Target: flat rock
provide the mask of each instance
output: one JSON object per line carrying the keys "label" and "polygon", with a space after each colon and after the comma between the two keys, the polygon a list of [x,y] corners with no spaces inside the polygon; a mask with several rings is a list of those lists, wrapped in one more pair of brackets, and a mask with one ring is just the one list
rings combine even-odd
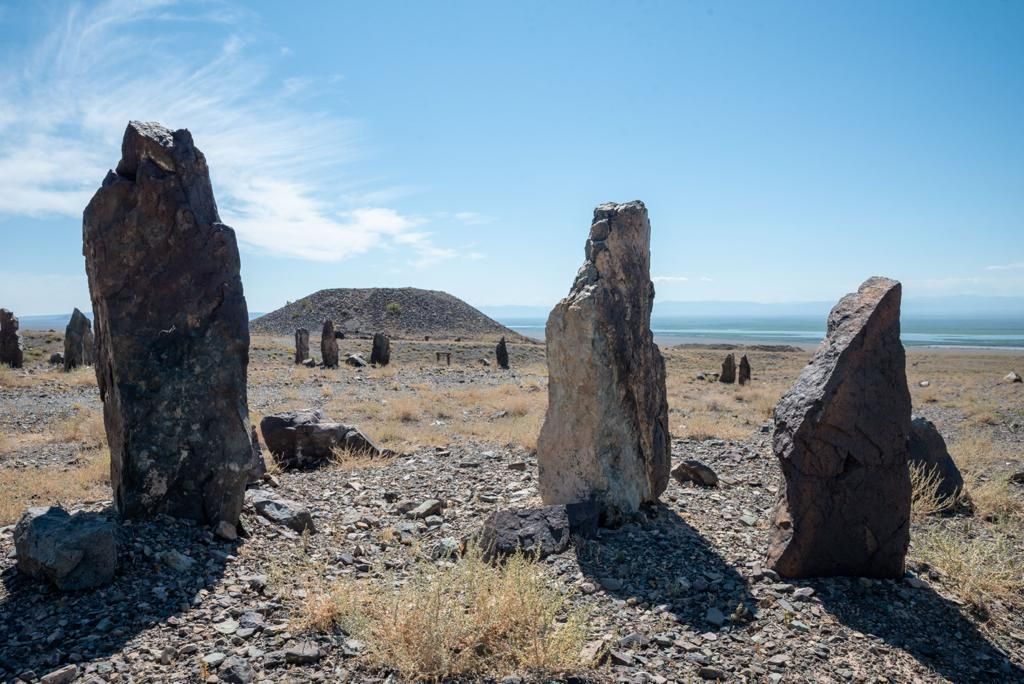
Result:
{"label": "flat rock", "polygon": [[484,522],[480,536],[480,544],[487,558],[507,557],[519,551],[541,558],[568,550],[573,534],[588,538],[594,536],[598,525],[599,507],[590,501],[582,503],[494,511]]}
{"label": "flat rock", "polygon": [[57,507],[28,508],[17,524],[14,533],[18,569],[29,576],[49,581],[59,589],[66,591],[86,590],[102,586],[113,580],[117,567],[117,544],[114,524],[100,515],[82,512],[71,515]]}

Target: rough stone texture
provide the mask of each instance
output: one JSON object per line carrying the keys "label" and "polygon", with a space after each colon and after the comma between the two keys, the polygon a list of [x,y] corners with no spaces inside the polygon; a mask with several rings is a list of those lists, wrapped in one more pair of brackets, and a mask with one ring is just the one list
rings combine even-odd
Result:
{"label": "rough stone texture", "polygon": [[749,361],[746,355],[742,355],[739,365],[738,376],[738,382],[740,385],[744,385],[750,382],[751,378],[751,369]]}
{"label": "rough stone texture", "polygon": [[92,324],[79,309],[75,308],[71,318],[66,328],[64,342],[63,366],[65,371],[69,371],[79,366],[94,365],[94,337],[92,329]]}
{"label": "rough stone texture", "polygon": [[1011,383],[1020,383],[1024,382],[1024,378],[1023,378],[1017,373],[1012,371],[1004,377],[1004,381]]}
{"label": "rough stone texture", "polygon": [[114,524],[102,516],[91,513],[77,513],[72,516],[59,507],[34,507],[27,510],[16,525],[14,535],[18,570],[30,576],[49,581],[61,590],[72,591],[90,589],[112,582],[117,566],[117,547]]}
{"label": "rough stone texture", "polygon": [[652,337],[649,320],[655,292],[650,277],[650,227],[644,203],[637,201],[625,204],[603,204],[596,208],[585,252],[586,258],[567,297],[558,303],[549,316],[546,331],[549,378],[549,405],[538,440],[539,486],[544,504],[565,504],[595,499],[600,505],[605,522],[612,523],[621,516],[637,511],[642,503],[655,501],[669,483],[670,449],[664,361]]}
{"label": "rough stone texture", "polygon": [[240,263],[234,230],[220,223],[205,157],[194,145],[188,130],[171,131],[157,124],[133,122],[126,128],[118,170],[109,172],[83,214],[84,251],[96,328],[96,369],[111,457],[111,477],[117,509],[128,518],[162,513],[215,525],[221,521],[237,524],[252,458],[246,384],[249,338],[247,308],[240,277]]}
{"label": "rough stone texture", "polygon": [[267,472],[266,464],[256,427],[252,424],[251,428],[252,460],[248,478],[248,484],[261,480]]}
{"label": "rough stone texture", "polygon": [[599,507],[591,501],[571,504],[495,511],[485,520],[480,535],[480,546],[486,558],[495,559],[509,556],[520,550],[539,559],[555,553],[560,553],[568,549],[573,534],[588,538],[595,535],[599,517]]}
{"label": "rough stone texture", "polygon": [[911,425],[911,399],[906,380],[904,349],[900,341],[900,283],[886,278],[870,278],[855,293],[847,295],[830,311],[826,336],[812,360],[775,408],[773,446],[785,479],[774,514],[767,564],[786,578],[845,575],[884,578],[901,578],[909,539],[911,492],[908,463],[908,443]]}
{"label": "rough stone texture", "polygon": [[681,484],[691,482],[702,486],[713,487],[717,486],[718,482],[718,477],[712,468],[697,460],[686,460],[679,463],[671,472],[672,477]]}
{"label": "rough stone texture", "polygon": [[60,365],[62,366],[64,362],[64,358],[62,353],[57,352],[52,354],[49,358],[49,365]]}
{"label": "rough stone texture", "polygon": [[356,428],[333,422],[323,422],[323,414],[318,410],[309,409],[266,416],[261,420],[260,427],[268,449],[282,468],[314,468],[330,463],[338,449],[376,456],[381,455],[381,450],[367,437]]}
{"label": "rough stone texture", "polygon": [[909,462],[927,469],[926,472],[934,473],[938,484],[937,494],[943,498],[956,498],[964,489],[964,480],[947,448],[945,441],[933,423],[922,417],[916,417],[912,419],[909,446]]}
{"label": "rough stone texture", "polygon": [[300,533],[307,530],[311,533],[315,533],[316,529],[309,511],[306,507],[293,501],[278,497],[265,490],[259,489],[249,489],[246,493],[246,499],[258,514],[270,521],[288,528]]}
{"label": "rough stone texture", "polygon": [[21,368],[23,364],[23,352],[20,340],[19,329],[19,322],[12,312],[6,309],[0,309],[0,364],[5,364],[15,368]]}
{"label": "rough stone texture", "polygon": [[723,362],[721,372],[719,375],[719,381],[723,383],[731,384],[736,381],[736,364],[734,354],[730,353],[725,357]]}
{"label": "rough stone texture", "polygon": [[338,364],[339,353],[337,340],[333,323],[331,320],[325,320],[323,325],[321,339],[321,347],[322,363],[325,368],[336,368]]}
{"label": "rough stone texture", "polygon": [[300,328],[295,331],[295,364],[300,365],[309,358],[309,331],[304,328]]}
{"label": "rough stone texture", "polygon": [[370,363],[380,366],[387,366],[390,362],[390,337],[383,333],[379,332],[374,334],[373,338]]}
{"label": "rough stone texture", "polygon": [[509,356],[505,337],[501,337],[496,347],[496,359],[498,367],[505,370],[509,369]]}

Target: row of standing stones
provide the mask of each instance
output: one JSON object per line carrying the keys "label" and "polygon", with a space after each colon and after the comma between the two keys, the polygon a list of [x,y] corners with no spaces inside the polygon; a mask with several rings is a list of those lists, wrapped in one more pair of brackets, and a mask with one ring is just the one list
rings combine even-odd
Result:
{"label": "row of standing stones", "polygon": [[[168,515],[210,525],[219,536],[235,539],[247,487],[266,470],[247,407],[248,319],[234,230],[220,223],[205,158],[187,130],[171,131],[155,123],[131,122],[125,132],[120,163],[109,172],[84,212],[84,251],[95,322],[94,344],[76,311],[74,344],[93,352],[110,452],[114,505],[122,518]],[[595,210],[583,263],[569,293],[551,312],[546,329],[550,400],[537,445],[542,508],[499,511],[485,521],[479,538],[487,555],[502,555],[523,547],[541,555],[566,548],[573,534],[589,536],[598,524],[615,525],[657,500],[667,487],[671,464],[665,363],[649,329],[654,290],[650,275],[650,225],[644,204],[602,204]],[[768,564],[788,577],[843,575],[891,578],[902,574],[909,538],[911,409],[899,323],[900,283],[883,278],[872,278],[832,309],[824,342],[776,409],[773,447],[786,478],[774,514]],[[111,580],[117,556],[113,524],[82,513],[70,516],[60,509],[30,509],[15,528],[18,568],[67,589],[85,589]],[[264,417],[261,426],[269,450],[284,467],[317,467],[339,449],[385,454],[356,428],[325,420],[317,410]],[[257,490],[247,496],[258,512],[299,529],[311,529],[298,506]],[[331,321],[325,321],[321,348],[325,367],[338,365],[337,336]],[[8,356],[12,337],[19,352],[16,318],[2,311],[0,349]],[[390,362],[390,339],[375,334],[371,363]],[[679,466],[705,484],[714,484],[714,472],[684,462]],[[309,331],[296,331],[296,362],[308,356]],[[500,367],[508,367],[508,352],[503,338],[495,350]],[[925,453],[942,440],[936,435],[916,442]],[[740,383],[749,380],[749,362],[740,360]],[[736,364],[731,353],[721,375]]]}

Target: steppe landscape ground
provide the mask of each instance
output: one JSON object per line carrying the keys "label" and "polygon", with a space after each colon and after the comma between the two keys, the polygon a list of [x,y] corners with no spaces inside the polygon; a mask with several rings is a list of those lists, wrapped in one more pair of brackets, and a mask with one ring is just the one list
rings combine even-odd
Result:
{"label": "steppe landscape ground", "polygon": [[[755,378],[749,386],[723,385],[697,376],[718,370],[725,351],[705,348],[666,348],[673,460],[696,458],[711,466],[722,480],[717,489],[671,483],[661,502],[624,525],[536,563],[520,558],[495,568],[481,561],[470,545],[463,557],[451,556],[494,509],[538,503],[535,442],[546,407],[546,372],[543,344],[511,344],[511,371],[494,367],[494,342],[394,341],[390,367],[321,369],[293,365],[291,339],[255,336],[250,349],[249,404],[254,425],[264,414],[317,406],[331,419],[354,425],[399,456],[377,460],[340,454],[335,465],[317,471],[272,473],[275,494],[309,507],[318,532],[299,535],[245,510],[246,539],[227,544],[204,528],[168,519],[124,524],[119,575],[112,585],[92,592],[63,594],[14,570],[12,525],[27,505],[61,504],[70,510],[110,511],[109,469],[99,397],[91,367],[65,374],[44,363],[62,345],[60,333],[26,332],[26,369],[0,369],[0,675],[2,681],[396,681],[436,679],[635,681],[867,682],[1024,681],[1024,487],[1012,477],[1024,470],[1024,386],[1002,381],[1007,372],[1024,368],[1024,353],[910,348],[906,367],[916,412],[937,423],[965,477],[976,511],[973,517],[928,515],[928,484],[917,483],[908,576],[899,582],[838,578],[787,583],[762,567],[768,522],[781,479],[771,447],[770,413],[812,352],[747,350]],[[340,352],[369,354],[369,339],[344,339]],[[405,511],[434,498],[441,508],[413,520]],[[452,352],[451,367],[435,363],[437,351]]]}

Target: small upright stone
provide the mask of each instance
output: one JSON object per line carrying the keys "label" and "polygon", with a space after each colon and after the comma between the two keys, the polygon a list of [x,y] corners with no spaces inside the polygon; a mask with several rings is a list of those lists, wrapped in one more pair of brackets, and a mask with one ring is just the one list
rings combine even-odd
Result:
{"label": "small upright stone", "polygon": [[334,368],[338,367],[339,357],[338,345],[333,322],[329,319],[324,322],[322,331],[321,342],[321,347],[322,363],[325,368]]}
{"label": "small upright stone", "polygon": [[750,382],[751,378],[751,367],[746,355],[742,355],[739,365],[738,382],[740,385],[744,385]]}
{"label": "small upright stone", "polygon": [[849,576],[901,578],[910,535],[911,487],[908,464],[908,444],[911,432],[911,399],[905,372],[905,352],[900,340],[900,283],[886,278],[870,278],[857,291],[842,298],[829,314],[826,337],[795,383],[775,407],[773,447],[785,479],[774,511],[767,565],[784,577]]}
{"label": "small upright stone", "polygon": [[71,318],[66,328],[64,342],[63,367],[66,372],[80,366],[94,365],[94,339],[91,323],[79,309],[75,308]]}
{"label": "small upright stone", "polygon": [[963,495],[964,483],[963,477],[949,452],[945,441],[934,424],[924,417],[913,417],[911,425],[911,432],[909,444],[909,463],[923,470],[922,474],[935,482],[937,496],[950,502],[951,509],[960,510],[967,508]]}
{"label": "small upright stone", "polygon": [[604,522],[609,525],[638,510],[642,503],[655,501],[669,483],[670,447],[664,361],[649,329],[654,290],[650,277],[650,225],[644,203],[636,201],[624,204],[603,204],[596,208],[585,251],[586,258],[567,297],[558,303],[550,314],[546,328],[549,375],[549,405],[537,444],[540,492],[545,505],[596,501]]}
{"label": "small upright stone", "polygon": [[19,322],[12,312],[6,309],[0,309],[0,364],[6,364],[13,368],[21,368],[23,364],[23,352],[20,340],[19,327]]}
{"label": "small upright stone", "polygon": [[302,328],[298,328],[295,333],[295,365],[302,365],[309,357],[309,333],[308,329]]}
{"label": "small upright stone", "polygon": [[729,353],[725,358],[723,362],[721,372],[719,376],[719,381],[723,383],[731,384],[736,381],[736,365],[734,353]]}
{"label": "small upright stone", "polygon": [[220,222],[205,156],[196,148],[188,130],[171,131],[155,123],[131,122],[126,129],[117,170],[109,172],[83,213],[84,251],[96,331],[96,370],[111,456],[111,477],[115,506],[125,518],[165,514],[216,526],[222,521],[236,526],[253,457],[246,386],[249,342],[248,315],[240,275],[240,260],[234,231]]}
{"label": "small upright stone", "polygon": [[505,337],[502,335],[496,347],[496,360],[499,368],[506,370],[509,369],[509,356]]}
{"label": "small upright stone", "polygon": [[380,332],[374,334],[372,344],[370,364],[380,366],[387,366],[390,362],[390,337],[384,333]]}

